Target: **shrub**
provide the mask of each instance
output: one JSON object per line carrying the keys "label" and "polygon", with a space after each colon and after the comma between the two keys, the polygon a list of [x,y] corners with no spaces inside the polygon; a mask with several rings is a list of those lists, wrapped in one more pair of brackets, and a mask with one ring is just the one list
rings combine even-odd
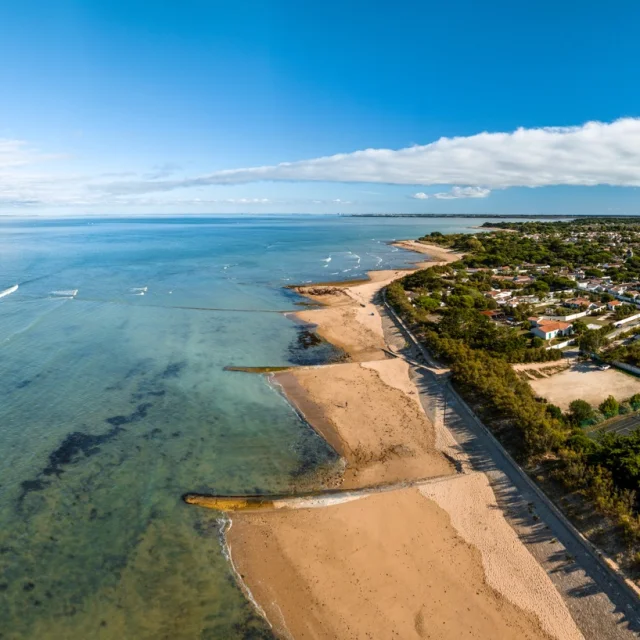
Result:
{"label": "shrub", "polygon": [[594,418],[594,411],[590,404],[580,398],[570,402],[569,409],[570,418],[575,424],[580,425]]}
{"label": "shrub", "polygon": [[606,418],[609,418],[618,415],[620,407],[619,403],[611,394],[608,398],[599,405],[599,408]]}

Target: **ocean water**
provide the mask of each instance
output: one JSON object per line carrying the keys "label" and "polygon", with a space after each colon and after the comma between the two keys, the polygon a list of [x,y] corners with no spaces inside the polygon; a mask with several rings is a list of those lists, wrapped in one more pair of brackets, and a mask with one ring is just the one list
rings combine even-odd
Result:
{"label": "ocean water", "polygon": [[415,237],[431,231],[467,231],[482,220],[440,219],[341,218],[333,216],[246,217],[148,220],[10,220],[0,223],[0,292],[18,283],[20,289],[0,298],[0,639],[95,639],[270,638],[269,629],[239,591],[221,545],[219,515],[182,503],[185,491],[249,493],[295,490],[319,469],[336,464],[336,455],[298,416],[263,376],[224,371],[226,365],[256,366],[322,362],[337,355],[327,343],[309,347],[301,327],[285,316],[302,300],[285,287],[289,284],[362,277],[368,269],[406,266],[419,257],[388,245],[389,240]]}

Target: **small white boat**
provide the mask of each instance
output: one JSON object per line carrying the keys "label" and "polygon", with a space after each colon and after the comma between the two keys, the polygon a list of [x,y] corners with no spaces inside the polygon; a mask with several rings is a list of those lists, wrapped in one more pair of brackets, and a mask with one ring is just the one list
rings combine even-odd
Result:
{"label": "small white boat", "polygon": [[19,286],[17,284],[0,292],[0,298],[7,296],[18,290]]}

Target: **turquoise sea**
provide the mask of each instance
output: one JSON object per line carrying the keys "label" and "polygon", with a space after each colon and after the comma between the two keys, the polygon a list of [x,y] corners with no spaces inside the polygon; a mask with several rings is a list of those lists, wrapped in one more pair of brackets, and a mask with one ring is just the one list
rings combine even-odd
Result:
{"label": "turquoise sea", "polygon": [[329,344],[309,346],[304,330],[280,312],[294,310],[301,299],[285,288],[286,284],[360,277],[369,269],[405,266],[419,257],[386,244],[393,239],[412,238],[431,231],[466,231],[483,220],[363,218],[327,216],[241,217],[166,219],[6,220],[0,223],[0,292],[18,284],[19,289],[0,299],[0,639],[220,639],[272,637],[237,587],[220,545],[220,526],[215,513],[183,504],[180,496],[188,491],[244,493],[291,490],[321,466],[335,463],[335,454],[261,376],[223,371],[225,365],[254,366],[322,362],[337,355]]}

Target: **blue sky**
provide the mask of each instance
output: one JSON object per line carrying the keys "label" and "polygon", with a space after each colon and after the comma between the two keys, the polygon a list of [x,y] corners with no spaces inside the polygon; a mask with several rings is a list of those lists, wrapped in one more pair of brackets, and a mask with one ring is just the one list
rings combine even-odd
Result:
{"label": "blue sky", "polygon": [[0,214],[307,212],[640,213],[640,40],[637,36],[640,6],[633,1],[600,3],[538,1],[534,3],[461,1],[372,3],[349,0],[339,2],[261,1],[110,2],[33,0],[27,3],[0,3]]}

